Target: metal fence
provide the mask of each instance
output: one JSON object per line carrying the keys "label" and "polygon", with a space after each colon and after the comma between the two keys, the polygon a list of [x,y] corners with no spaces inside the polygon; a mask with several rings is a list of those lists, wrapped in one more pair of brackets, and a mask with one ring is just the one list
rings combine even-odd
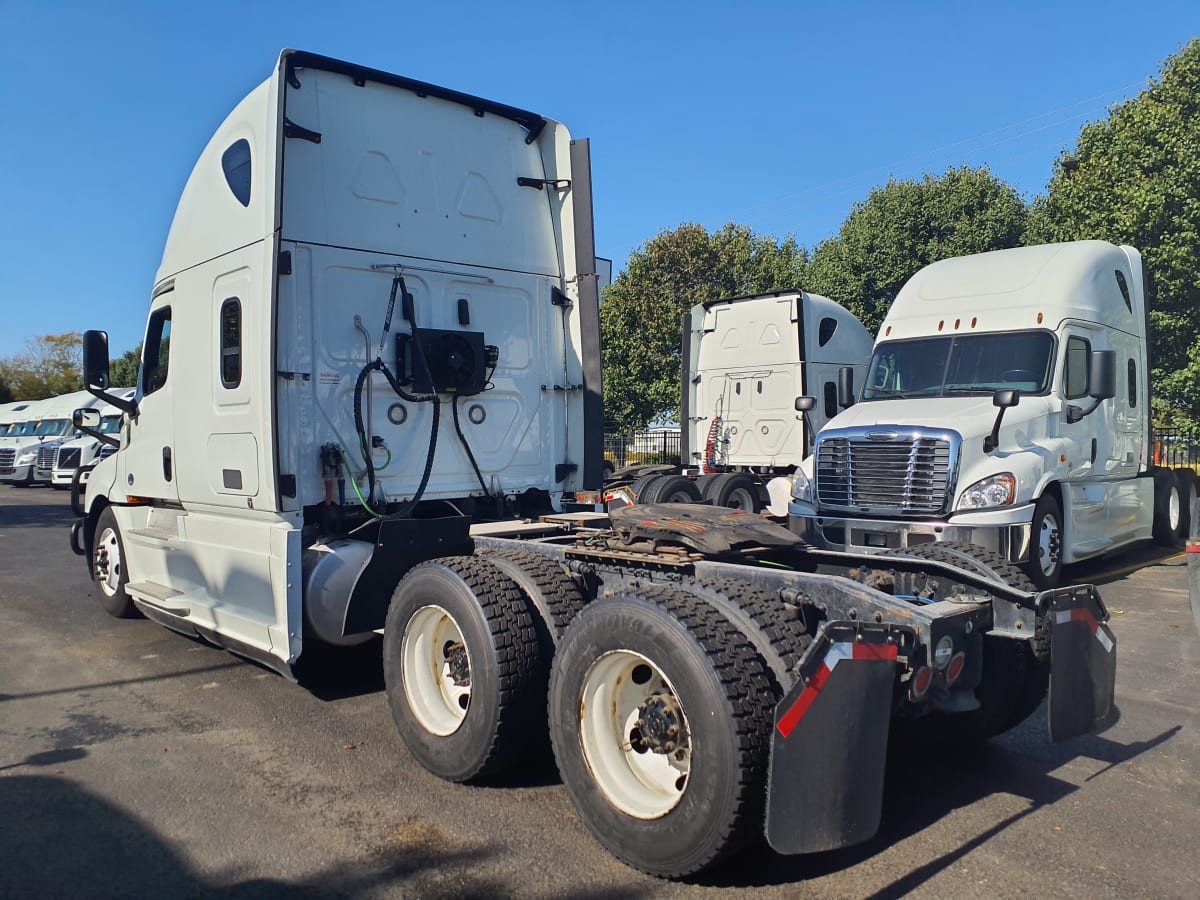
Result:
{"label": "metal fence", "polygon": [[1174,431],[1156,428],[1153,433],[1154,447],[1154,464],[1171,468],[1185,467],[1196,468],[1200,467],[1200,443],[1187,438]]}
{"label": "metal fence", "polygon": [[636,432],[606,431],[604,437],[604,456],[618,469],[629,465],[648,464],[661,464],[679,465],[681,454],[681,431],[677,428],[654,428]]}

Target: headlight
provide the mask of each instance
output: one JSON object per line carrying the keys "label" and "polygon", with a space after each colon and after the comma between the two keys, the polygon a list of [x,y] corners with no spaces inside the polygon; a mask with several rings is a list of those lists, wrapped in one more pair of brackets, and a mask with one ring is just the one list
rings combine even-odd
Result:
{"label": "headlight", "polygon": [[980,509],[998,507],[1012,504],[1015,500],[1017,479],[1012,473],[1000,473],[981,480],[971,485],[961,495],[956,508],[960,510]]}
{"label": "headlight", "polygon": [[791,492],[792,499],[812,503],[812,483],[801,470],[797,470],[793,478]]}
{"label": "headlight", "polygon": [[29,452],[26,452],[20,455],[17,460],[16,465],[20,466],[32,463],[36,460],[37,454],[37,450]]}

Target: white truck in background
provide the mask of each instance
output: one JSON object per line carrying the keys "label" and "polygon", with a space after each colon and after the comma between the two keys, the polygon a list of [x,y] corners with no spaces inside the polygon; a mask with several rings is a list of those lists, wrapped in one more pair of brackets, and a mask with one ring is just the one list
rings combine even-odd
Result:
{"label": "white truck in background", "polygon": [[1064,564],[1098,556],[1151,537],[1167,543],[1182,540],[1186,527],[1186,502],[1195,492],[1195,472],[1153,466],[1150,414],[1146,275],[1139,251],[1098,240],[1003,250],[941,261],[921,269],[901,289],[881,326],[859,401],[827,424],[817,437],[814,453],[794,479],[790,519],[793,530],[817,547],[858,552],[902,551],[939,541],[969,542],[990,549],[1022,567],[1039,588],[1056,586]]}
{"label": "white truck in background", "polygon": [[88,408],[99,402],[85,390],[30,403],[19,415],[25,416],[18,429],[12,429],[8,440],[0,445],[0,481],[19,486],[28,486],[49,481],[56,451],[64,439],[71,439],[79,433],[72,423],[73,410],[82,407]]}
{"label": "white truck in background", "polygon": [[[684,318],[681,369],[681,471],[664,466],[638,466],[614,473],[614,480],[632,480],[631,492],[639,503],[711,501],[714,505],[758,512],[766,508],[781,517],[786,515],[792,473],[809,453],[813,435],[839,411],[839,371],[848,366],[861,380],[874,343],[870,334],[852,313],[828,298],[796,289],[722,299],[694,306]],[[812,394],[817,400],[808,411],[797,411],[796,398]]]}
{"label": "white truck in background", "polygon": [[[120,408],[104,403],[96,410],[100,420],[95,429],[99,436],[85,435],[65,441],[58,446],[54,459],[50,480],[51,485],[56,489],[68,489],[77,478],[81,488],[89,479],[91,470],[95,463],[116,452],[119,447],[119,435],[124,414]],[[127,402],[135,396],[135,390],[131,388],[115,392],[115,396]]]}
{"label": "white truck in background", "polygon": [[[601,485],[600,347],[588,145],[539,114],[327,57],[285,50],[271,76],[234,108],[202,153],[183,190],[152,291],[137,392],[129,401],[109,393],[107,335],[84,334],[84,381],[96,396],[126,413],[117,452],[96,464],[70,534],[111,616],[146,616],[302,680],[326,678],[355,644],[382,652],[387,703],[409,753],[438,777],[465,782],[553,750],[564,785],[587,828],[620,859],[659,876],[698,872],[763,835],[779,852],[804,854],[865,841],[879,828],[888,735],[893,718],[948,727],[959,740],[982,740],[1019,724],[1050,692],[1049,727],[1055,741],[1102,729],[1112,720],[1116,652],[1098,593],[1090,587],[1033,594],[984,557],[961,553],[952,561],[819,554],[784,528],[744,512],[699,505],[632,506],[609,513],[562,511],[572,495]],[[95,432],[99,413],[80,409],[77,423]]]}

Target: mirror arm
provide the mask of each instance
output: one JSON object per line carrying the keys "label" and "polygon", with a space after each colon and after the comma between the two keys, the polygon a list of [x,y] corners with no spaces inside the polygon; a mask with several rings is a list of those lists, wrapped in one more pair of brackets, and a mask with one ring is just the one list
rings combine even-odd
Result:
{"label": "mirror arm", "polygon": [[138,407],[135,400],[119,397],[100,389],[88,385],[86,389],[90,394],[110,405],[115,407],[132,416],[138,415]]}
{"label": "mirror arm", "polygon": [[102,433],[88,426],[79,425],[75,427],[84,434],[95,439],[104,444],[119,449],[120,445],[119,439],[113,438],[111,435]]}
{"label": "mirror arm", "polygon": [[983,449],[984,453],[990,453],[997,448],[999,440],[999,432],[1004,414],[1007,407],[1001,407],[999,409],[990,434],[985,437],[983,445]]}

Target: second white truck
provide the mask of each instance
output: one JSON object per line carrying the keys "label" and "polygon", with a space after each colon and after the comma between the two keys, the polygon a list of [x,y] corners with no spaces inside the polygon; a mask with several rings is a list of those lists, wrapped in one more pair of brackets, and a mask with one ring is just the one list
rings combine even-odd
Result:
{"label": "second white truck", "polygon": [[1011,249],[945,260],[923,268],[903,286],[880,328],[859,402],[829,422],[817,437],[815,453],[795,477],[790,515],[793,530],[817,547],[873,553],[907,550],[940,541],[969,542],[989,549],[1022,566],[1038,587],[1056,586],[1064,565],[1106,553],[1147,538],[1170,542],[1183,538],[1186,498],[1195,492],[1195,472],[1153,466],[1150,413],[1146,279],[1139,251],[1097,240]]}

